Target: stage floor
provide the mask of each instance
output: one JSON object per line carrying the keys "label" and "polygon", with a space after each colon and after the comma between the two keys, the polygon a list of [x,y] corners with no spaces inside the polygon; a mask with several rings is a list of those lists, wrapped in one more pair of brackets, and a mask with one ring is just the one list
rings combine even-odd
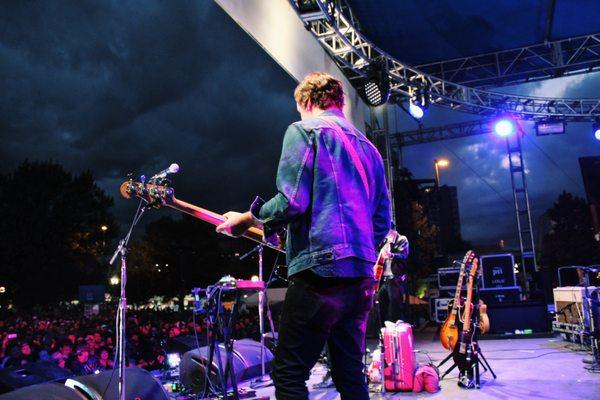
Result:
{"label": "stage floor", "polygon": [[[378,385],[371,385],[371,399],[427,398],[434,399],[475,399],[479,400],[492,399],[570,399],[600,399],[600,374],[593,374],[584,369],[583,359],[587,354],[570,350],[574,346],[557,338],[482,340],[480,344],[481,349],[497,376],[495,381],[488,371],[481,376],[481,389],[464,390],[457,386],[457,373],[455,368],[441,383],[441,390],[435,394],[423,393],[380,394]],[[427,362],[429,355],[434,363],[438,364],[448,354],[438,341],[432,341],[433,333],[416,335],[417,358],[418,362]],[[334,400],[341,398],[334,389],[324,390],[310,389],[310,400]],[[325,372],[322,366],[317,365],[312,374],[308,386],[321,381]],[[257,389],[257,397],[275,398],[273,387]],[[441,367],[441,374],[452,365],[450,361]]]}

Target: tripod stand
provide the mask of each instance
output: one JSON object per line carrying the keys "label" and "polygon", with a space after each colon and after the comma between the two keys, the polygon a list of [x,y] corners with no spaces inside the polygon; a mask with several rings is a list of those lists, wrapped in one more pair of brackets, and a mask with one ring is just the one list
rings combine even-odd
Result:
{"label": "tripod stand", "polygon": [[[477,341],[473,341],[471,344],[473,353],[471,357],[474,360],[471,368],[460,372],[470,380],[469,376],[473,376],[475,380],[474,387],[478,389],[480,388],[480,363],[484,369],[483,374],[489,370],[495,380],[497,377],[493,370],[489,364],[479,346]],[[443,360],[437,365],[438,369],[453,357],[454,353],[452,352]],[[445,373],[439,378],[442,379],[458,366],[455,362],[453,365],[444,372]],[[464,385],[466,388],[471,388],[469,383]]]}
{"label": "tripod stand", "polygon": [[[256,379],[252,384],[252,388],[257,388],[269,386],[274,382],[268,377],[266,377],[265,358],[265,345],[264,341],[265,337],[265,323],[264,319],[265,315],[265,307],[267,307],[267,317],[269,321],[271,332],[275,332],[274,325],[269,307],[268,306],[266,296],[266,284],[262,289],[258,291],[258,305],[259,327],[260,338],[261,376]],[[258,278],[259,282],[263,282],[263,255],[264,245],[260,244],[239,258],[242,260],[255,252],[258,254],[258,265],[259,273]]]}
{"label": "tripod stand", "polygon": [[120,297],[118,305],[117,316],[116,343],[117,349],[116,353],[118,369],[118,396],[119,400],[126,400],[126,379],[125,375],[126,359],[126,314],[127,304],[126,293],[127,271],[127,246],[134,228],[141,218],[149,206],[148,202],[142,206],[144,200],[140,200],[138,207],[129,230],[125,237],[121,240],[109,263],[111,266],[119,255],[121,256],[120,277]]}

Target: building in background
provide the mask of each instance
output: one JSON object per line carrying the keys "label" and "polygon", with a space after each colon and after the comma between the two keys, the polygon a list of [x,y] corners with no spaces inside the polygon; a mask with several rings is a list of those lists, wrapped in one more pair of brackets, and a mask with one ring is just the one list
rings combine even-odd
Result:
{"label": "building in background", "polygon": [[462,250],[462,243],[461,228],[459,208],[456,186],[434,186],[420,187],[423,208],[429,221],[433,224],[437,226],[439,230],[437,238],[438,252],[446,255],[458,250]]}
{"label": "building in background", "polygon": [[580,157],[579,162],[587,198],[589,206],[593,225],[595,232],[595,237],[597,241],[600,241],[600,163],[600,156],[595,156],[591,157]]}

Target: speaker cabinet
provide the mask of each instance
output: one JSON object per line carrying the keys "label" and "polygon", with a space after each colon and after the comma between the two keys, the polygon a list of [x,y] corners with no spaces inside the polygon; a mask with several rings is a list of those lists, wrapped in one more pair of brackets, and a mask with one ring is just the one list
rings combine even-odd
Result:
{"label": "speaker cabinet", "polygon": [[9,393],[0,396],[0,400],[88,400],[75,390],[58,383],[48,383],[46,384],[34,385],[19,389]]}
{"label": "speaker cabinet", "polygon": [[25,364],[20,367],[0,368],[0,393],[5,393],[13,390],[32,385],[40,384],[51,381],[63,381],[69,377],[74,376],[68,370],[61,368],[52,361],[37,361],[39,362]]}
{"label": "speaker cabinet", "polygon": [[[118,400],[118,369],[97,374],[82,376],[66,380],[65,385],[77,391],[87,400]],[[169,400],[168,396],[159,382],[147,371],[140,368],[131,367],[125,369],[125,375],[126,399],[137,400]]]}
{"label": "speaker cabinet", "polygon": [[[237,382],[240,382],[261,376],[262,372],[260,350],[261,352],[261,343],[248,339],[242,339],[234,342],[233,361],[233,365]],[[180,378],[182,383],[196,393],[203,392],[207,373],[206,366],[208,363],[208,353],[209,347],[205,346],[185,353],[180,364]],[[208,377],[213,383],[220,384],[218,369],[219,364],[215,355],[211,366],[208,370]],[[269,349],[264,348],[265,368],[266,373],[270,372],[270,366],[273,359],[273,355]],[[226,360],[226,354],[224,344],[220,344],[219,349],[221,364],[224,368]],[[227,384],[230,385],[229,379]]]}

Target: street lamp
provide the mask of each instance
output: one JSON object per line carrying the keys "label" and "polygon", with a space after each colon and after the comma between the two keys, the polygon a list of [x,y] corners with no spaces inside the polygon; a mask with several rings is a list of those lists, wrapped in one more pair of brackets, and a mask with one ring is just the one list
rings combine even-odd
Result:
{"label": "street lamp", "polygon": [[103,224],[103,225],[100,226],[100,230],[102,231],[102,247],[103,251],[105,250],[106,246],[106,242],[105,237],[106,239],[106,233],[108,230],[108,226]]}
{"label": "street lamp", "polygon": [[449,166],[449,160],[444,158],[442,159],[436,159],[434,160],[435,180],[436,187],[439,187],[440,182],[439,171],[439,167],[444,168]]}

